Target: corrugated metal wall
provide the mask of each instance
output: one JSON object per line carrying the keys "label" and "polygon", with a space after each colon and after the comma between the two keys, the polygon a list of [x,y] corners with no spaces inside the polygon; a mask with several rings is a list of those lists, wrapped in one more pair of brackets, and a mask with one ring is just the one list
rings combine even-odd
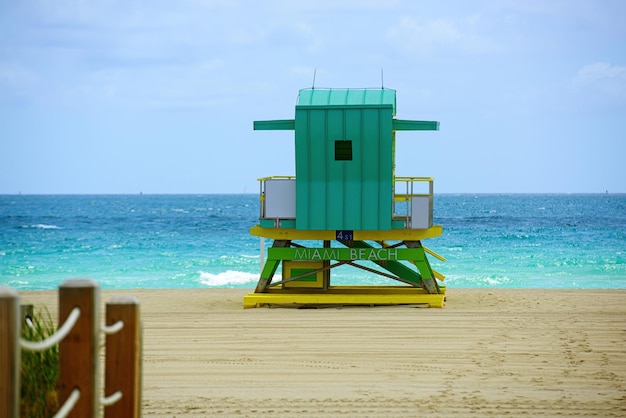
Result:
{"label": "corrugated metal wall", "polygon": [[[296,106],[295,130],[296,166],[296,228],[302,230],[391,230],[393,187],[392,105],[301,106]],[[337,140],[352,140],[352,161],[335,161],[335,144]]]}

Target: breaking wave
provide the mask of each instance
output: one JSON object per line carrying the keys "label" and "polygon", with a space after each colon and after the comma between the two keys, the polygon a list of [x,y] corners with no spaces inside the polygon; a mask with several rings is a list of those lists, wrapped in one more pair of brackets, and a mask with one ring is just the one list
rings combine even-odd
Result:
{"label": "breaking wave", "polygon": [[259,274],[229,270],[228,271],[215,274],[206,272],[200,272],[200,282],[205,285],[211,287],[246,287],[247,285],[254,286],[259,278]]}
{"label": "breaking wave", "polygon": [[29,228],[34,229],[62,229],[62,228],[56,225],[40,224],[36,224],[32,225],[23,225],[22,228],[27,229]]}

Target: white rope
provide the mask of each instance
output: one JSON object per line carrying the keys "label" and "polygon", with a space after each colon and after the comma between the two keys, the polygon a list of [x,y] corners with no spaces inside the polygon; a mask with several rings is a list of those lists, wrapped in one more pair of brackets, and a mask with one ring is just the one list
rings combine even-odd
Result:
{"label": "white rope", "polygon": [[36,328],[35,327],[33,322],[31,318],[27,316],[25,319],[25,323],[32,329]]}
{"label": "white rope", "polygon": [[22,348],[32,351],[43,351],[57,344],[66,337],[69,332],[75,325],[80,315],[80,309],[76,306],[70,313],[64,324],[58,329],[56,333],[44,340],[35,342],[26,340],[20,338],[20,344]]}
{"label": "white rope", "polygon": [[101,327],[101,331],[106,334],[114,334],[118,332],[123,328],[124,324],[125,323],[121,320],[114,324],[107,326],[105,325]]}
{"label": "white rope", "polygon": [[123,394],[120,390],[118,390],[111,395],[107,397],[104,397],[100,399],[100,403],[105,407],[112,405],[119,401],[122,398]]}
{"label": "white rope", "polygon": [[52,418],[65,418],[70,413],[80,397],[80,391],[78,388],[74,388],[70,395],[67,399],[64,404],[59,410]]}

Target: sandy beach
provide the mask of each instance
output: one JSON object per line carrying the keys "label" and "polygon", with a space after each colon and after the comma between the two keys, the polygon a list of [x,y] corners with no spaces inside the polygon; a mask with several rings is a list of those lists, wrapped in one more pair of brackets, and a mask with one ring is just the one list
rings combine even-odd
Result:
{"label": "sandy beach", "polygon": [[[143,416],[166,417],[208,417],[212,416],[321,417],[352,416],[364,417],[469,416],[542,416],[611,417],[626,416],[626,291],[602,290],[449,289],[445,309],[429,309],[412,306],[338,307],[319,309],[267,308],[242,310],[242,299],[248,289],[194,289],[190,290],[144,290],[102,291],[101,304],[118,295],[133,295],[140,299],[144,329]],[[57,292],[21,292],[21,302],[48,306],[55,319],[57,314]]]}

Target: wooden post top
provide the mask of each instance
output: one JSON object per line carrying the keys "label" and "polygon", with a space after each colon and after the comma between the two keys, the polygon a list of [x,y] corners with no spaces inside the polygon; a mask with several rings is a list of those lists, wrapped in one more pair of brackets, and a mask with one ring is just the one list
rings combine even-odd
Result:
{"label": "wooden post top", "polygon": [[112,305],[139,305],[140,303],[138,298],[134,296],[130,296],[122,295],[120,296],[116,296],[110,299],[107,303],[107,304]]}
{"label": "wooden post top", "polygon": [[0,298],[3,299],[9,299],[14,298],[19,296],[18,292],[14,289],[10,287],[6,286],[0,286]]}
{"label": "wooden post top", "polygon": [[76,288],[95,287],[99,287],[98,283],[95,281],[91,279],[68,279],[59,286],[61,288]]}

